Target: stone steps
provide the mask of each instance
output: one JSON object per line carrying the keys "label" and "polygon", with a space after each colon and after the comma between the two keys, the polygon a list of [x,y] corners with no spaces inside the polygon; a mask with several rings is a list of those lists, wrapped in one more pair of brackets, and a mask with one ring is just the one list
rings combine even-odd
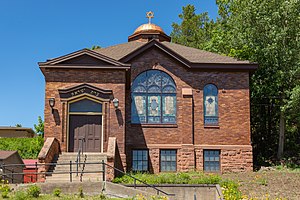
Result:
{"label": "stone steps", "polygon": [[[107,158],[106,154],[102,153],[86,153],[81,159],[81,163],[83,163],[85,155],[86,155],[86,162],[87,164],[85,164],[84,169],[83,168],[83,164],[82,164],[78,166],[78,176],[76,176],[76,173],[72,173],[72,182],[80,182],[80,175],[83,169],[84,172],[85,172],[82,177],[82,181],[102,181],[103,175],[100,171],[102,171],[102,167],[101,163],[103,159],[105,163],[107,159]],[[52,170],[53,174],[47,176],[46,178],[46,182],[50,183],[61,182],[70,182],[70,161],[72,161],[72,172],[77,172],[76,171],[77,169],[76,163],[75,161],[77,157],[77,153],[62,153],[58,158],[57,163],[58,165]],[[96,163],[94,164],[88,164],[89,163]],[[64,165],[59,165],[59,164],[63,164]],[[60,174],[55,174],[55,173],[59,173]]]}

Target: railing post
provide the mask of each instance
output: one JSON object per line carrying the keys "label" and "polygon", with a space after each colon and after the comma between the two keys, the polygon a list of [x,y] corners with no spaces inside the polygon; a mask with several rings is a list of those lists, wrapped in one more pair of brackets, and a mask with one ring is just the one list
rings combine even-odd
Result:
{"label": "railing post", "polygon": [[3,177],[4,181],[6,177],[7,177],[5,173],[6,173],[5,170],[6,172],[5,167],[5,163],[3,163],[3,169],[2,167],[3,171]]}
{"label": "railing post", "polygon": [[78,169],[79,171],[78,166],[78,160],[74,161],[76,162],[76,175],[78,178]]}
{"label": "railing post", "polygon": [[134,179],[134,187],[136,190],[136,179]]}
{"label": "railing post", "polygon": [[[35,172],[36,170],[35,177],[35,182],[37,182],[38,171],[37,162],[35,162]],[[33,182],[33,181],[32,180],[32,182]]]}
{"label": "railing post", "polygon": [[11,178],[12,176],[11,180],[12,178],[12,183],[14,183],[14,168],[12,168],[12,172],[11,170],[12,174]]}
{"label": "railing post", "polygon": [[107,181],[106,180],[106,168],[104,160],[102,160],[101,164],[102,162],[102,171],[103,171],[102,173],[103,177],[102,175],[103,179],[103,182]]}
{"label": "railing post", "polygon": [[72,161],[70,161],[70,182],[72,182]]}

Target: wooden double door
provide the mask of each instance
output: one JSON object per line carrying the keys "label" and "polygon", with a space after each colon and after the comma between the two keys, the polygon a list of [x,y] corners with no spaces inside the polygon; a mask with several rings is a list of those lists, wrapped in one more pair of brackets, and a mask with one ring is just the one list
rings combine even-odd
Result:
{"label": "wooden double door", "polygon": [[102,142],[101,140],[102,136],[102,115],[70,115],[69,118],[69,140],[68,151],[71,152],[77,152],[80,147],[80,140],[85,140],[85,142],[83,142],[83,150],[86,152],[101,152],[101,148]]}

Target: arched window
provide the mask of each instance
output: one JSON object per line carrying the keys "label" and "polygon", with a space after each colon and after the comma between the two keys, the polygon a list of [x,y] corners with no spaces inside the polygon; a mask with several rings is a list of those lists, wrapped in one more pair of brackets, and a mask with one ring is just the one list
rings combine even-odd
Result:
{"label": "arched window", "polygon": [[149,70],[142,73],[136,77],[132,85],[131,92],[132,96],[131,113],[131,119],[132,123],[141,123],[156,124],[160,123],[167,124],[172,124],[176,123],[176,86],[172,78],[167,74],[159,70]]}
{"label": "arched window", "polygon": [[204,124],[207,125],[218,125],[218,89],[215,85],[211,84],[207,84],[204,88]]}

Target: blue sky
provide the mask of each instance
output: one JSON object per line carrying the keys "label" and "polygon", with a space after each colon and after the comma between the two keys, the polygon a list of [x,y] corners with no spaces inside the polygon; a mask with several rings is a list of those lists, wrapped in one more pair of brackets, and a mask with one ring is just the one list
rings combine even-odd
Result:
{"label": "blue sky", "polygon": [[67,54],[83,48],[99,45],[105,47],[121,43],[127,42],[127,37],[140,25],[147,22],[146,16],[146,12],[150,10],[154,12],[155,17],[151,22],[162,27],[164,31],[168,34],[172,31],[171,22],[180,22],[178,15],[182,12],[182,7],[191,4],[195,5],[197,13],[208,12],[211,18],[216,18],[217,14],[217,7],[214,0],[131,0],[127,1],[121,0],[115,1],[85,0],[53,0],[49,1],[37,0],[0,0],[0,48],[1,48],[0,59],[0,126],[13,126],[20,123],[24,127],[32,127],[37,121],[38,116],[44,117],[44,90],[45,82],[42,74],[38,67],[37,62]]}

